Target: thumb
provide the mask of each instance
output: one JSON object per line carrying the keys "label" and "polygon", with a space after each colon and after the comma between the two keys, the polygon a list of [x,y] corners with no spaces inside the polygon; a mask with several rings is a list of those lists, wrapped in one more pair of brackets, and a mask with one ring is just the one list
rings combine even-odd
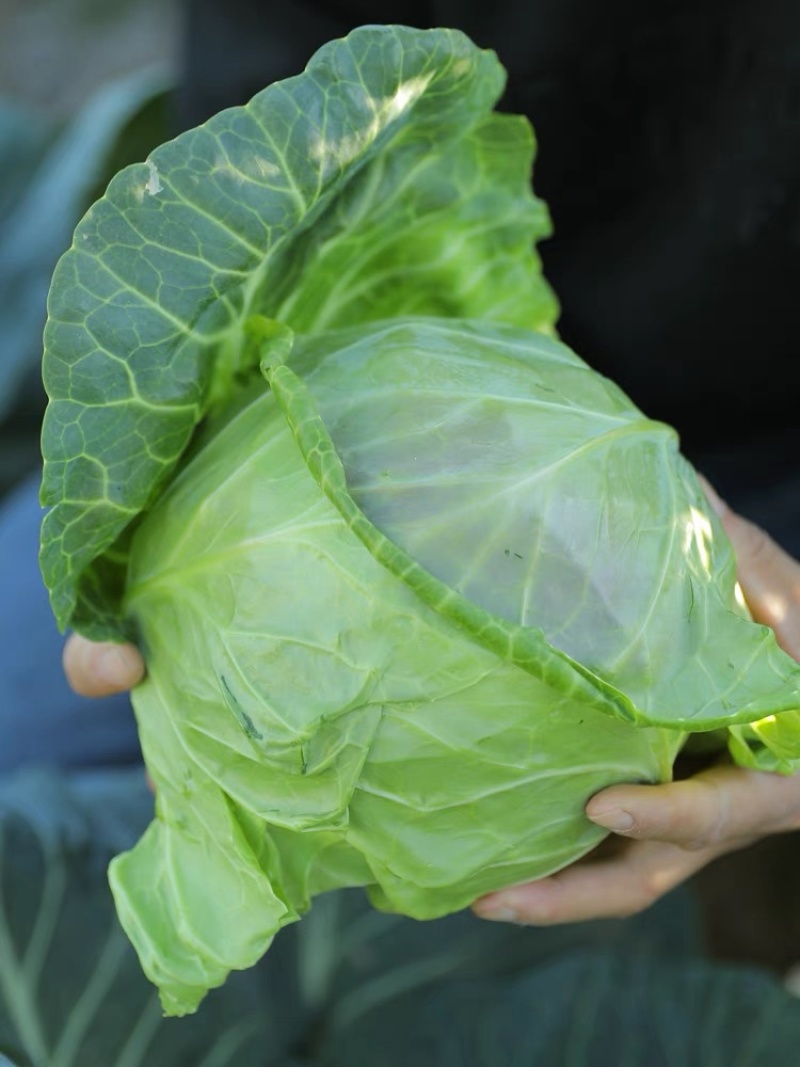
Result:
{"label": "thumb", "polygon": [[94,643],[73,632],[67,640],[63,654],[63,666],[68,682],[74,691],[80,695],[91,697],[101,697],[131,689],[141,680],[144,674],[144,663],[138,650],[133,645],[106,643]]}
{"label": "thumb", "polygon": [[684,780],[654,785],[624,785],[611,787],[592,797],[586,808],[587,817],[600,825],[629,837],[673,843],[692,851],[719,849],[726,851],[748,839],[756,839],[766,834],[797,829],[800,824],[800,775],[788,776],[754,771],[740,767],[716,766]]}
{"label": "thumb", "polygon": [[787,653],[800,661],[800,564],[779,546],[763,529],[734,512],[716,493],[704,478],[701,482],[711,505],[718,515],[731,542],[736,556],[739,582],[754,620],[771,627],[775,632],[779,643]]}

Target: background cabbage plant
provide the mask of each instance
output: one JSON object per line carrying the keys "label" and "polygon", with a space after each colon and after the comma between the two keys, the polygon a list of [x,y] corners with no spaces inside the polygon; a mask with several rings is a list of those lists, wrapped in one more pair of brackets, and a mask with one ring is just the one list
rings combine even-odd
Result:
{"label": "background cabbage plant", "polygon": [[111,879],[120,918],[169,1014],[192,1011],[207,990],[260,959],[278,928],[299,918],[315,895],[339,886],[366,886],[375,905],[423,919],[463,909],[480,893],[564,867],[594,846],[603,834],[582,815],[588,796],[613,782],[666,780],[687,732],[728,728],[735,758],[761,768],[791,770],[799,753],[800,667],[779,649],[770,630],[752,623],[736,589],[733,553],[669,427],[651,420],[553,337],[557,308],[532,245],[550,225],[529,184],[534,138],[525,120],[492,112],[503,85],[502,67],[456,31],[367,27],[321,49],[305,71],[154,151],[145,163],[124,170],[85,217],[53,278],[45,343],[46,418],[42,565],[58,620],[96,638],[136,638],[146,653],[149,676],[134,695],[144,754],[157,788],[156,817],[135,847],[112,862]]}
{"label": "background cabbage plant", "polygon": [[568,1062],[579,1067],[616,1067],[621,1063],[782,1067],[791,1062],[800,1037],[799,1005],[771,976],[755,968],[725,967],[702,960],[699,923],[689,891],[681,890],[634,919],[535,929],[480,921],[468,912],[425,924],[372,910],[357,890],[326,894],[302,923],[284,929],[261,963],[212,992],[194,1016],[164,1019],[157,999],[116,919],[104,872],[110,855],[133,843],[149,820],[152,803],[140,770],[118,769],[67,774],[41,770],[17,773],[0,782],[0,1066],[14,1067],[370,1067],[378,1061],[391,1065],[417,1062],[445,1067],[496,1067],[498,1061],[527,1067]]}

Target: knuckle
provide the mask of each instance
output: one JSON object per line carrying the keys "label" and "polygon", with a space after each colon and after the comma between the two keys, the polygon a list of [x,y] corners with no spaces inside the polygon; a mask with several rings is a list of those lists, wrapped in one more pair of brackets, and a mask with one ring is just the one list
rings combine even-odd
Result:
{"label": "knuckle", "polygon": [[696,780],[695,785],[702,789],[702,795],[698,794],[696,801],[696,809],[701,815],[696,832],[688,835],[680,844],[685,851],[697,852],[713,848],[723,842],[730,835],[731,821],[730,798],[726,784],[710,777],[705,780]]}

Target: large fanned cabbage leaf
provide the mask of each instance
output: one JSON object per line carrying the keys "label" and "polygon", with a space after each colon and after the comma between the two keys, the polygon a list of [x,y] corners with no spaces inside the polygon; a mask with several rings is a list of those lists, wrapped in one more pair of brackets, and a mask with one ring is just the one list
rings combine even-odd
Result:
{"label": "large fanned cabbage leaf", "polygon": [[169,1013],[191,1012],[207,990],[261,957],[278,928],[301,917],[315,895],[339,886],[366,886],[375,905],[425,920],[461,909],[483,892],[557,870],[590,850],[603,834],[582,815],[588,796],[613,782],[666,780],[687,732],[730,728],[735,759],[789,771],[800,756],[800,667],[779,649],[772,632],[751,622],[737,592],[732,551],[669,427],[651,420],[552,336],[556,308],[531,243],[547,232],[547,216],[528,186],[533,140],[524,121],[490,113],[503,84],[498,62],[455,32],[368,26],[318,52],[306,71],[154,152],[148,163],[121,173],[81,225],[54,278],[44,364],[51,401],[45,426],[43,567],[58,619],[94,637],[136,636],[146,654],[149,676],[133,695],[145,757],[156,785],[156,818],[137,845],[112,863],[111,879],[120,918]]}
{"label": "large fanned cabbage leaf", "polygon": [[529,190],[533,138],[526,121],[490,112],[504,85],[498,60],[456,32],[374,28],[362,30],[319,51],[304,74],[265,89],[245,107],[228,110],[154,151],[145,163],[124,169],[83,219],[52,280],[45,337],[44,379],[50,400],[44,427],[43,503],[54,506],[44,522],[42,564],[58,620],[102,638],[126,633],[118,605],[128,526],[164,486],[200,421],[258,367],[258,351],[247,343],[242,323],[256,310],[306,332],[400,314],[477,315],[539,329],[551,330],[557,308],[540,270],[532,241],[550,232],[546,211]]}

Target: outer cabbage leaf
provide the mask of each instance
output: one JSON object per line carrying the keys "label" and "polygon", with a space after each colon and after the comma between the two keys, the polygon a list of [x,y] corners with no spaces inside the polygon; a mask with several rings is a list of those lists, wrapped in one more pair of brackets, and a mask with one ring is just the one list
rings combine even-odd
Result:
{"label": "outer cabbage leaf", "polygon": [[[546,874],[578,858],[603,836],[582,814],[587,796],[614,782],[666,780],[685,732],[782,713],[800,701],[800,668],[778,648],[773,635],[736,609],[732,553],[668,427],[650,422],[613,386],[558,343],[519,328],[469,322],[409,318],[296,339],[276,324],[259,323],[270,390],[258,390],[209,431],[133,538],[126,605],[148,652],[149,676],[134,696],[144,751],[157,785],[158,818],[135,849],[113,862],[111,876],[120,916],[169,1012],[188,1010],[231,969],[255,963],[279,927],[300,917],[314,895],[336,886],[366,885],[375,904],[423,919],[448,914],[493,888]],[[560,531],[558,566],[543,545]],[[519,555],[526,576],[503,580]],[[625,554],[636,530],[643,559]]]}
{"label": "outer cabbage leaf", "polygon": [[800,667],[779,648],[772,630],[752,623],[737,590],[732,548],[668,425],[648,420],[616,386],[555,340],[503,326],[482,323],[403,319],[373,328],[302,340],[293,357],[308,383],[270,354],[264,359],[268,378],[319,483],[369,549],[440,612],[473,630],[477,640],[538,676],[552,678],[557,670],[581,673],[608,702],[608,710],[636,723],[701,730],[772,717],[754,727],[761,743],[787,759],[800,758]]}
{"label": "outer cabbage leaf", "polygon": [[503,87],[504,73],[493,54],[480,51],[457,31],[368,26],[322,48],[302,75],[269,87],[242,108],[231,109],[154,151],[146,163],[124,169],[82,221],[53,278],[45,340],[44,377],[50,400],[43,431],[43,504],[52,505],[43,530],[42,566],[58,621],[98,637],[125,636],[119,606],[127,549],[127,528],[162,489],[204,415],[231,396],[259,361],[241,325],[256,310],[307,330],[407,312],[480,316],[551,330],[557,306],[542,276],[532,241],[550,232],[546,211],[529,190],[533,137],[525,120],[489,114]]}

